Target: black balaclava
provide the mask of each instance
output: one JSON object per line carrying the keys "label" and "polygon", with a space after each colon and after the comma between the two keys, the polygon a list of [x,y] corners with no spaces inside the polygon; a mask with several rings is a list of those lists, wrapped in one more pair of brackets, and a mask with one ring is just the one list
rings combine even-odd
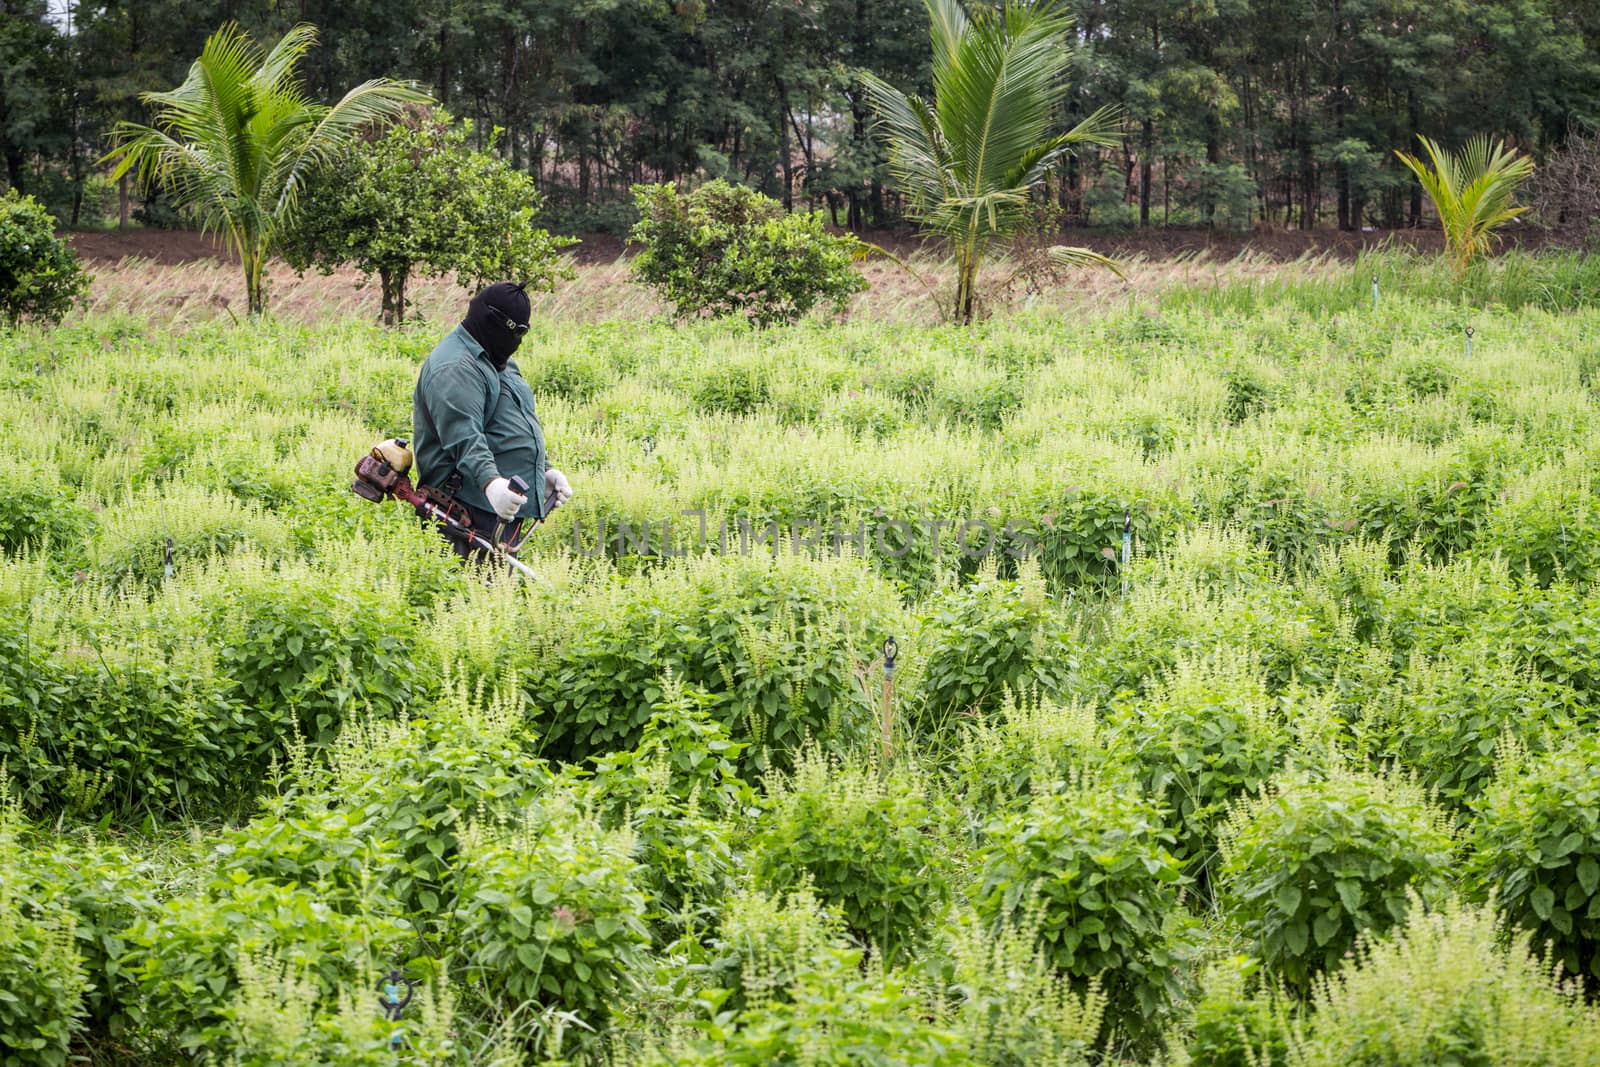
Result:
{"label": "black balaclava", "polygon": [[503,369],[507,361],[519,346],[524,332],[508,325],[508,319],[519,325],[527,325],[532,307],[522,285],[509,282],[500,282],[489,286],[471,299],[463,324],[472,337],[480,343],[497,369]]}

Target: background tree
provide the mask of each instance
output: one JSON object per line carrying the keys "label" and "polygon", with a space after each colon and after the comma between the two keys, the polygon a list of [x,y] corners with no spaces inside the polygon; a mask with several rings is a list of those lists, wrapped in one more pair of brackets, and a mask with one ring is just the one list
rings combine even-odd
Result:
{"label": "background tree", "polygon": [[406,104],[428,100],[422,92],[383,78],[357,85],[332,107],[311,103],[300,86],[295,67],[317,38],[312,26],[295,26],[265,54],[236,26],[229,23],[210,37],[183,84],[169,92],[143,94],[142,99],[157,110],[154,127],[125,123],[118,127],[119,145],[108,157],[118,159],[114,178],[135,171],[170,188],[178,204],[197,208],[208,230],[220,231],[243,265],[250,314],[264,310],[263,268],[281,228],[292,220],[308,172],[340,157],[361,129],[394,118]]}
{"label": "background tree", "polygon": [[315,266],[325,274],[346,263],[380,279],[383,322],[394,326],[405,320],[408,281],[417,273],[437,277],[454,272],[462,285],[475,288],[491,280],[510,279],[525,283],[529,291],[551,290],[559,278],[572,276],[557,255],[572,240],[552,237],[533,222],[542,202],[531,177],[490,152],[470,147],[471,124],[452,125],[448,113],[417,108],[388,128],[364,131],[358,151],[312,175],[298,212],[280,239],[286,261],[301,271]]}
{"label": "background tree", "polygon": [[[1066,91],[1067,35],[1071,17],[1048,0],[1036,5],[1009,2],[1003,10],[981,9],[969,17],[957,0],[927,0],[933,47],[935,100],[932,106],[868,74],[866,82],[888,144],[891,172],[909,198],[912,215],[949,242],[958,275],[950,314],[960,322],[970,322],[974,316],[978,268],[993,242],[1013,235],[1022,226],[1034,187],[1078,144],[1113,144],[1112,113],[1102,109],[1063,134],[1049,135],[1048,126]],[[1056,249],[1060,257],[1110,266],[1111,262],[1084,249]]]}

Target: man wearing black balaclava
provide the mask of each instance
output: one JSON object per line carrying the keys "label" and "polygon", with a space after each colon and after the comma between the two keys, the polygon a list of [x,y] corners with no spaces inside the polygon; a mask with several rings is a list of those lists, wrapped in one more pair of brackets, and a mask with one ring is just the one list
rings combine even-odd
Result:
{"label": "man wearing black balaclava", "polygon": [[[500,281],[473,296],[464,320],[436,346],[422,365],[414,396],[413,447],[418,484],[446,493],[466,509],[477,534],[515,545],[525,519],[541,520],[572,496],[566,476],[548,465],[543,432],[535,413],[533,393],[511,358],[529,327],[530,302],[521,285]],[[527,495],[517,492],[509,482],[519,475],[528,485]]]}

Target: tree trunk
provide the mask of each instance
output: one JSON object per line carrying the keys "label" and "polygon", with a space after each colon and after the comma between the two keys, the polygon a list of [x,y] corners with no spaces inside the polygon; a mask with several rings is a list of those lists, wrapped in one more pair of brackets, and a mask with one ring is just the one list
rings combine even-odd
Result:
{"label": "tree trunk", "polygon": [[382,320],[384,325],[392,327],[401,325],[405,321],[406,305],[406,287],[408,279],[408,269],[403,267],[392,269],[383,269],[379,271],[382,299]]}
{"label": "tree trunk", "polygon": [[1148,227],[1150,220],[1152,166],[1150,157],[1153,150],[1153,121],[1147,118],[1142,125],[1142,147],[1139,165],[1139,223],[1141,227]]}

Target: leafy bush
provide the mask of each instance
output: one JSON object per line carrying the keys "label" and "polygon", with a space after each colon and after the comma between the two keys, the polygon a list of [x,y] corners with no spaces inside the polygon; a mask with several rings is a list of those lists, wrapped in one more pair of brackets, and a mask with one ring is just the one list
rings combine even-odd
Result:
{"label": "leafy bush", "polygon": [[671,185],[639,185],[632,190],[641,216],[629,239],[645,246],[632,262],[634,276],[657,290],[682,316],[742,314],[758,327],[794,322],[825,300],[841,310],[850,295],[866,288],[866,281],[850,267],[859,244],[854,238],[828,235],[820,214],[785,214],[780,203],[747,188],[715,179],[684,197]]}
{"label": "leafy bush", "polygon": [[1555,754],[1527,760],[1520,752],[1507,759],[1483,798],[1474,828],[1474,848],[1470,861],[1478,885],[1490,895],[1513,923],[1531,932],[1538,946],[1547,946],[1569,973],[1600,976],[1600,941],[1595,923],[1600,917],[1600,777],[1600,741],[1581,733],[1567,748]]}
{"label": "leafy bush", "polygon": [[[842,752],[865,737],[876,715],[854,678],[855,669],[882,640],[895,610],[891,595],[856,566],[757,557],[695,560],[632,585],[625,599],[599,591],[571,608],[537,644],[527,641],[521,617],[507,616],[498,624],[512,627],[494,653],[516,664],[543,737],[541,750],[551,757],[577,762],[599,753],[636,748],[667,673],[712,695],[706,707],[732,738],[748,744],[737,761],[745,777],[772,766],[785,768],[805,738]],[[452,656],[461,655],[453,615],[438,620]]]}
{"label": "leafy bush", "polygon": [[606,832],[593,817],[580,811],[572,794],[552,791],[526,810],[521,825],[499,834],[483,828],[461,836],[460,892],[451,930],[465,980],[507,1011],[535,1000],[575,1014],[587,1027],[598,1028],[626,1002],[650,939],[642,920],[647,904],[637,884],[632,835],[626,831]]}
{"label": "leafy bush", "polygon": [[710,918],[725,892],[734,867],[731,824],[739,805],[754,802],[749,787],[738,778],[735,759],[744,746],[731,740],[707,712],[708,694],[670,679],[636,751],[612,754],[598,759],[594,783],[599,800],[606,806],[609,818],[630,825],[638,843],[641,885],[652,897],[651,919],[680,932],[701,917]]}
{"label": "leafy bush", "polygon": [[1093,709],[1078,704],[1063,705],[1034,693],[1017,694],[1008,691],[995,719],[974,721],[963,730],[950,777],[978,834],[999,813],[1026,806],[1035,793],[1050,793],[1076,770],[1093,767],[1106,758]]}
{"label": "leafy bush", "polygon": [[824,902],[840,908],[853,935],[880,947],[891,962],[915,947],[928,918],[948,899],[949,890],[933,837],[928,832],[929,814],[921,783],[902,770],[880,776],[874,766],[857,761],[837,763],[810,749],[801,755],[792,776],[769,779],[769,808],[751,844],[753,869],[760,883],[780,893],[808,879]]}
{"label": "leafy bush", "polygon": [[358,709],[380,717],[393,717],[417,697],[420,687],[411,650],[414,616],[395,590],[351,589],[330,583],[288,582],[269,572],[240,567],[230,572],[208,607],[221,649],[220,665],[236,685],[241,698],[262,718],[293,718],[307,740],[320,747],[330,742],[351,710]]}
{"label": "leafy bush", "polygon": [[1209,966],[1204,974],[1182,1046],[1189,1062],[1207,1067],[1256,1067],[1286,1063],[1290,1029],[1287,1005],[1269,990],[1249,987],[1259,983],[1259,962],[1245,957],[1234,957]]}
{"label": "leafy bush", "polygon": [[1469,804],[1483,791],[1492,775],[1497,752],[1507,738],[1541,751],[1573,725],[1574,695],[1570,688],[1539,679],[1531,669],[1512,666],[1494,647],[1469,645],[1451,654],[1445,662],[1436,665],[1418,657],[1413,660],[1400,692],[1380,701],[1369,726],[1388,752],[1442,799],[1456,805]]}
{"label": "leafy bush", "polygon": [[1571,1064],[1591,1062],[1600,1054],[1600,1014],[1584,1003],[1579,989],[1562,981],[1533,957],[1526,932],[1505,943],[1492,912],[1451,903],[1430,914],[1415,909],[1406,923],[1387,940],[1364,934],[1351,964],[1316,984],[1306,1033],[1293,1038],[1288,1062],[1296,1067],[1348,1067],[1353,1064],[1480,1065],[1495,1067],[1529,1064]]}
{"label": "leafy bush", "polygon": [[1404,919],[1413,894],[1434,898],[1444,889],[1455,840],[1443,816],[1429,805],[1420,788],[1405,780],[1335,769],[1324,780],[1293,774],[1265,788],[1258,798],[1239,804],[1219,834],[1223,861],[1220,873],[1221,902],[1256,946],[1261,958],[1288,981],[1303,988],[1321,971],[1337,967],[1366,929],[1378,934]]}
{"label": "leafy bush", "polygon": [[1007,690],[1018,692],[1037,689],[1045,697],[1059,693],[1066,684],[1073,659],[1070,627],[1048,595],[1037,569],[1025,570],[1017,580],[999,579],[991,572],[936,599],[921,619],[921,644],[927,661],[921,677],[924,685],[922,715],[932,727],[941,725],[950,715],[961,712],[989,714],[998,709]]}
{"label": "leafy bush", "polygon": [[1163,826],[1158,807],[1134,791],[1090,780],[1035,796],[1027,808],[992,825],[977,859],[982,874],[978,900],[980,914],[992,924],[1037,924],[1039,941],[1052,965],[1084,989],[1091,978],[1100,980],[1108,1000],[1108,1021],[1136,1039],[1152,1038],[1176,988],[1173,967],[1184,952],[1180,937],[1174,937],[1167,924],[1176,917],[1180,865],[1168,849],[1175,839]]}
{"label": "leafy bush", "polygon": [[137,860],[119,847],[88,841],[57,840],[48,847],[31,849],[14,869],[19,877],[18,889],[40,899],[53,896],[55,904],[67,909],[75,934],[75,944],[84,967],[84,1027],[91,1035],[119,1039],[129,1029],[125,1008],[133,999],[135,988],[124,968],[124,953],[128,931],[137,921],[149,917],[159,905],[161,869],[149,861]]}
{"label": "leafy bush", "polygon": [[251,878],[240,872],[235,876],[219,876],[199,892],[175,897],[150,916],[135,921],[128,933],[128,949],[123,965],[138,985],[138,996],[127,1012],[136,1025],[153,1037],[192,1052],[203,1047],[217,1053],[227,1033],[226,1015],[240,984],[240,960],[270,951],[286,965],[303,970],[325,995],[335,996],[342,987],[368,988],[374,977],[396,963],[411,931],[402,921],[366,915],[348,916],[331,909],[310,889]]}
{"label": "leafy bush", "polygon": [[1209,867],[1215,848],[1215,828],[1225,819],[1230,802],[1255,790],[1279,769],[1292,741],[1287,725],[1267,692],[1256,667],[1245,654],[1220,651],[1203,660],[1181,658],[1175,670],[1145,699],[1125,705],[1108,723],[1108,731],[1136,769],[1141,789],[1170,811],[1179,834],[1175,853],[1195,870]]}
{"label": "leafy bush", "polygon": [[11,189],[0,200],[0,323],[14,325],[24,319],[33,319],[53,326],[87,295],[89,280],[73,251],[54,236],[54,221],[39,201]]}
{"label": "leafy bush", "polygon": [[[385,851],[380,883],[420,928],[436,933],[449,925],[459,892],[458,858],[462,831],[471,818],[517,819],[553,779],[544,762],[526,753],[519,704],[502,692],[491,697],[487,711],[470,707],[471,694],[453,686],[429,718],[409,725],[366,721],[348,726],[331,756],[337,772],[331,793],[360,833],[352,839],[341,832],[325,845],[313,840],[312,848],[290,839],[283,844],[294,850],[287,859],[280,848],[268,854],[275,866],[291,861],[296,879],[328,868],[331,877],[354,873],[343,854],[352,849],[367,851],[367,835],[379,842],[393,841],[394,853]],[[315,787],[297,804],[317,818],[320,801]]]}
{"label": "leafy bush", "polygon": [[4,777],[0,773],[0,868],[6,872],[0,883],[0,1061],[11,1067],[65,1067],[70,1046],[84,1012],[83,996],[87,984],[83,962],[75,945],[75,916],[58,902],[37,899],[15,876],[23,860],[19,834],[22,814],[8,794]]}

